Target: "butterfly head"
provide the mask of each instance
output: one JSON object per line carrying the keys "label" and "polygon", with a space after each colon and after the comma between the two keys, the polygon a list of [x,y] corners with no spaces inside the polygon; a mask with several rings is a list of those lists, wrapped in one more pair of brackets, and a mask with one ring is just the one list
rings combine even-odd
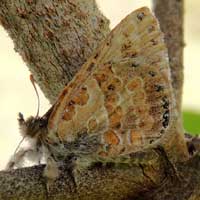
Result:
{"label": "butterfly head", "polygon": [[46,130],[46,124],[47,126],[46,120],[41,117],[34,117],[32,116],[28,118],[25,121],[23,114],[21,113],[19,113],[18,121],[20,130],[22,135],[23,136],[31,138],[37,138],[41,136],[41,135],[44,131],[45,128]]}

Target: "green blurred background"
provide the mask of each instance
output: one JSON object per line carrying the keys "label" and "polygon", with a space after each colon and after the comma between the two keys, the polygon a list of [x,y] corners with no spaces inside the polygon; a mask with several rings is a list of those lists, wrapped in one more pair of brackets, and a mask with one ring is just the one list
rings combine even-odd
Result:
{"label": "green blurred background", "polygon": [[184,128],[189,132],[193,134],[200,134],[200,92],[199,88],[200,82],[200,69],[199,65],[200,45],[200,24],[198,20],[200,19],[200,0],[185,0],[185,40],[186,44],[184,61],[185,69],[185,80],[183,100],[183,112]]}
{"label": "green blurred background", "polygon": [[[200,69],[199,65],[200,39],[200,24],[198,20],[200,17],[200,0],[185,0],[185,10],[184,8],[185,16],[184,30],[185,38],[185,42],[186,46],[184,52],[184,71],[185,77],[183,95],[183,115],[184,127],[186,131],[192,133],[190,134],[195,134],[200,133],[200,94],[198,86],[200,85]],[[133,6],[138,7],[144,5],[151,6],[151,1],[141,1],[127,0],[123,1],[123,6],[120,0],[98,0],[99,3],[103,10],[111,21],[111,26],[113,27],[119,22],[119,18],[123,18],[122,17],[127,10],[131,10]],[[118,7],[120,9],[114,9]]]}
{"label": "green blurred background", "polygon": [[184,126],[185,130],[193,135],[195,135],[200,134],[200,113],[196,111],[190,110],[184,110],[183,112],[183,116]]}

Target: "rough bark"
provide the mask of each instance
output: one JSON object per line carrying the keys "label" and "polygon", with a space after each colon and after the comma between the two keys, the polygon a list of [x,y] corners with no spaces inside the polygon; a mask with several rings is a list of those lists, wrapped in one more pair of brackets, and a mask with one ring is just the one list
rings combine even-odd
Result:
{"label": "rough bark", "polygon": [[[73,179],[69,172],[65,169],[63,169],[59,180],[56,181],[48,194],[48,200],[57,199],[61,200],[68,199],[79,199],[83,200],[106,199],[113,200],[124,199],[128,199],[132,197],[136,197],[140,192],[148,191],[149,188],[155,188],[166,179],[166,175],[167,171],[168,161],[164,159],[162,150],[156,149],[152,149],[151,151],[145,152],[141,152],[132,156],[133,158],[133,164],[127,165],[115,166],[111,164],[106,166],[97,165],[86,171],[84,171],[76,176],[76,183]],[[10,172],[0,172],[0,200],[28,199],[30,200],[41,199],[46,199],[47,193],[45,181],[42,175],[43,170],[43,166],[36,166],[36,167],[14,170]]]}
{"label": "rough bark", "polygon": [[184,19],[183,14],[184,4],[184,0],[153,0],[154,10],[157,17],[160,23],[161,29],[165,34],[165,41],[167,45],[169,57],[171,71],[172,81],[172,85],[174,89],[174,91],[176,102],[177,110],[180,115],[178,116],[181,117],[182,101],[183,78],[183,56],[184,38],[183,21]]}
{"label": "rough bark", "polygon": [[101,13],[98,9],[95,0],[54,0],[36,0],[1,0],[0,5],[0,22],[14,42],[15,50],[20,54],[42,90],[51,103],[54,103],[59,93],[70,80],[98,45],[101,40],[104,39],[109,31],[109,22]]}
{"label": "rough bark", "polygon": [[147,151],[132,155],[132,161],[129,165],[127,164],[116,166],[107,164],[106,166],[97,165],[92,167],[88,170],[83,172],[77,176],[76,185],[69,171],[65,168],[61,169],[62,174],[52,187],[49,192],[47,192],[45,179],[42,175],[44,166],[43,165],[27,168],[19,169],[8,172],[0,172],[0,200],[21,200],[25,199],[34,200],[45,200],[43,199],[53,200],[57,199],[62,200],[66,199],[71,200],[79,199],[84,200],[106,199],[113,200],[129,200],[133,199],[138,200],[144,200],[148,199],[159,200],[196,200],[200,198],[200,155],[197,154],[189,160],[185,162],[177,163],[176,166],[169,161],[163,148],[159,147]]}
{"label": "rough bark", "polygon": [[[104,166],[94,166],[89,169],[84,171],[76,176],[76,181],[74,180],[70,170],[63,167],[61,170],[62,174],[47,193],[46,186],[46,182],[42,175],[43,166],[38,166],[19,169],[8,172],[4,171],[0,172],[0,200],[23,199],[83,199],[114,199],[153,199],[157,200],[180,199],[196,199],[200,198],[199,190],[200,186],[199,170],[200,168],[200,157],[198,154],[185,162],[185,145],[182,140],[176,132],[182,132],[181,124],[178,130],[175,126],[173,137],[167,139],[163,147],[157,147],[131,155],[131,160],[130,164],[122,164],[118,166],[111,164]],[[68,0],[64,1],[38,0],[1,0],[0,7],[0,22],[7,31],[14,42],[16,51],[20,53],[48,99],[53,102],[61,89],[70,80],[81,65],[98,45],[99,41],[103,39],[109,31],[107,20],[98,10],[94,0]],[[182,72],[182,52],[183,48],[182,35],[183,1],[174,0],[166,1],[154,1],[156,15],[160,19],[161,27],[166,34],[166,41],[168,45],[172,74],[173,85],[176,98],[178,111],[180,112],[183,75]]]}

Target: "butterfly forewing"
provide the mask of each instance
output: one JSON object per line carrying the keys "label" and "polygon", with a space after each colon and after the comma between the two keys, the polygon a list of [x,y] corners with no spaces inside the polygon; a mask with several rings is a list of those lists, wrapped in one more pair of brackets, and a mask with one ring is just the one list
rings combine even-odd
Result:
{"label": "butterfly forewing", "polygon": [[85,133],[89,135],[98,135],[101,139],[101,144],[98,149],[97,153],[101,156],[113,156],[141,150],[141,149],[161,137],[166,131],[169,126],[171,118],[173,115],[172,105],[174,101],[172,95],[170,76],[167,53],[162,34],[156,19],[150,12],[148,8],[142,8],[133,12],[124,19],[109,35],[106,39],[82,67],[75,77],[62,92],[58,100],[50,117],[48,126],[50,139],[58,135],[59,140],[66,142],[75,140],[80,134]]}

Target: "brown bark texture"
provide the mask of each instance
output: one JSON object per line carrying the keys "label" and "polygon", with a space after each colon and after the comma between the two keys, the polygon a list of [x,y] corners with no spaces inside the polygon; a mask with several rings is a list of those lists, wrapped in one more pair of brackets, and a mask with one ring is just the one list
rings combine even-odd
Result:
{"label": "brown bark texture", "polygon": [[72,78],[77,71],[98,45],[101,40],[104,39],[109,31],[109,22],[101,13],[98,9],[95,0],[57,0],[53,1],[49,0],[18,0],[14,1],[10,0],[2,0],[0,3],[0,22],[14,42],[15,47],[15,51],[19,53],[27,65],[34,78],[39,85],[45,95],[51,103],[54,103],[59,93]]}
{"label": "brown bark texture", "polygon": [[198,200],[200,197],[200,176],[199,172],[200,168],[200,155],[197,154],[189,160],[185,162],[181,162],[174,165],[169,161],[165,152],[160,146],[147,152],[142,152],[132,155],[133,161],[128,164],[117,166],[112,165],[112,163],[104,166],[98,165],[94,166],[78,175],[78,184],[75,183],[69,171],[64,168],[60,177],[52,186],[49,192],[47,192],[45,179],[42,175],[44,166],[38,166],[19,169],[8,172],[4,171],[0,172],[0,199],[3,200],[27,199],[32,200],[42,200],[46,199],[51,200],[68,200],[96,200],[94,199],[102,200],[106,199],[113,200],[145,200],[149,199],[156,200]]}
{"label": "brown bark texture", "polygon": [[184,32],[183,27],[184,23],[183,19],[184,5],[184,0],[153,0],[153,2],[155,14],[158,18],[160,23],[161,29],[165,34],[165,40],[168,50],[170,66],[171,69],[172,85],[174,89],[174,93],[177,104],[176,102],[178,113],[180,113],[181,115],[182,101],[183,76],[183,58],[184,36]]}
{"label": "brown bark texture", "polygon": [[[65,162],[60,170],[62,174],[59,179],[55,181],[48,192],[46,185],[46,181],[43,176],[43,165],[0,172],[0,200],[45,199],[51,200],[56,199],[60,200],[65,199],[93,200],[97,199],[126,200],[132,199],[141,200],[149,199],[160,200],[193,200],[200,199],[200,155],[197,153],[188,160],[185,142],[180,134],[183,133],[182,126],[178,127],[174,123],[174,127],[163,145],[158,145],[141,152],[130,154],[130,161],[116,164],[110,163],[104,164],[98,163],[88,169],[76,174],[76,181],[70,169]],[[53,103],[60,91],[69,81],[85,61],[96,48],[101,40],[103,40],[109,32],[108,21],[101,13],[98,9],[94,0],[11,0],[1,0],[0,7],[0,22],[13,40],[15,45],[15,49],[22,57],[26,63],[34,77],[48,99]],[[168,1],[154,0],[155,13],[160,21],[161,27],[166,34],[166,40],[169,50],[169,54],[172,73],[173,87],[177,102],[177,107],[180,114],[181,97],[183,76],[182,70],[183,32],[182,28],[183,16],[183,1],[173,0]]]}

